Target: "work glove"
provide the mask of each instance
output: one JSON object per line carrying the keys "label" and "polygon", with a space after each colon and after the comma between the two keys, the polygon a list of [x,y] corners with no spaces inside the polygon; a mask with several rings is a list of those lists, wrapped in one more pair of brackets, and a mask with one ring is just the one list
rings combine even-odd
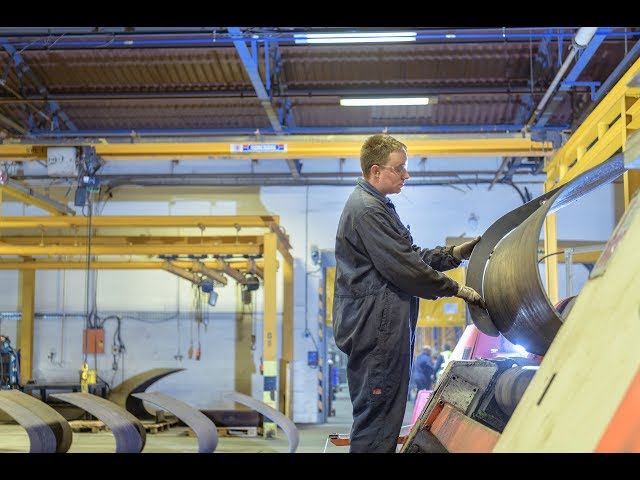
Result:
{"label": "work glove", "polygon": [[486,305],[484,300],[481,295],[472,288],[468,286],[460,284],[458,292],[455,296],[462,299],[469,304],[478,306],[486,310]]}
{"label": "work glove", "polygon": [[481,240],[481,236],[479,236],[474,239],[457,246],[454,246],[452,250],[452,255],[458,260],[467,260],[469,259],[474,248],[477,243]]}

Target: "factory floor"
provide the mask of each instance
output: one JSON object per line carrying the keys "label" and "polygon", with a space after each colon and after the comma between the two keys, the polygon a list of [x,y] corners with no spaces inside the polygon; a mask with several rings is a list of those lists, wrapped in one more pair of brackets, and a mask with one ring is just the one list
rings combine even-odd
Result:
{"label": "factory floor", "polygon": [[[295,452],[304,454],[319,453],[348,453],[348,446],[336,446],[327,440],[330,433],[348,434],[351,426],[351,406],[346,387],[337,392],[333,405],[335,414],[328,417],[326,424],[297,424],[299,435],[299,444]],[[261,436],[219,436],[216,454],[251,453],[289,453],[289,442],[284,432],[279,429],[276,438],[266,439]],[[154,433],[148,432],[142,453],[198,453],[197,437],[189,434],[190,428],[183,426],[174,426]],[[113,453],[115,449],[114,437],[107,429],[93,432],[74,432],[72,443],[67,453],[72,454],[99,453]],[[28,453],[30,443],[25,429],[19,425],[4,424],[0,426],[0,453]],[[413,413],[414,401],[408,401],[402,433],[408,432],[408,425]]]}

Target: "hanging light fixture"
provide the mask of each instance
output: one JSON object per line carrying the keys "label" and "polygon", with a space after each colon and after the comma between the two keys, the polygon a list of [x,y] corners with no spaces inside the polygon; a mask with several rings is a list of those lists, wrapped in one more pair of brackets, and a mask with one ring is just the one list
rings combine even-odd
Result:
{"label": "hanging light fixture", "polygon": [[379,98],[344,98],[340,99],[340,106],[404,106],[425,105],[429,105],[429,97],[381,97]]}
{"label": "hanging light fixture", "polygon": [[321,33],[306,33],[294,34],[294,42],[297,44],[340,44],[351,43],[412,42],[416,41],[417,35],[416,31],[389,31],[387,32],[343,32]]}

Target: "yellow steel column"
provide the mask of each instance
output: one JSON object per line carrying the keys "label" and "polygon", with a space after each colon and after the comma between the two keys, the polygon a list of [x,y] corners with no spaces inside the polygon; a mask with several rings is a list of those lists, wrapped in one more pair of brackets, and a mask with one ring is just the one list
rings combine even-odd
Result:
{"label": "yellow steel column", "polygon": [[[293,312],[294,308],[293,297],[293,258],[287,251],[283,259],[283,296],[282,319],[281,333],[282,343],[282,356],[280,364],[280,374],[279,397],[280,411],[290,418],[294,417],[291,404],[293,388],[291,367],[292,369],[294,341],[293,334],[294,329],[293,320],[294,317]],[[280,253],[285,253],[282,248]]]}
{"label": "yellow steel column", "polygon": [[[628,207],[631,200],[634,194],[640,187],[640,170],[635,169],[631,169],[626,171],[623,177],[624,201],[624,206],[625,212]],[[629,115],[629,109],[637,102],[637,98],[628,97],[626,95],[621,103],[621,113],[622,117],[625,121],[625,127],[622,132],[622,150],[625,151],[627,144],[627,137],[637,129],[635,128],[629,128],[633,121],[633,115]]]}
{"label": "yellow steel column", "polygon": [[[33,355],[34,310],[35,286],[35,270],[20,270],[21,284],[21,303],[20,307],[21,313],[21,321],[17,333],[17,341],[20,351],[20,370],[21,382],[23,385],[32,379]],[[25,262],[32,262],[33,258],[25,258]]]}
{"label": "yellow steel column", "polygon": [[[263,402],[275,409],[278,410],[278,398],[277,394],[278,382],[277,341],[277,287],[276,283],[277,263],[277,248],[278,238],[275,233],[266,233],[264,237],[264,305],[263,340]],[[277,423],[265,419],[263,426],[263,437],[268,438],[275,438],[277,431]]]}
{"label": "yellow steel column", "polygon": [[546,289],[550,302],[555,305],[558,301],[558,260],[557,255],[552,254],[558,251],[557,240],[556,213],[552,213],[547,216],[545,220],[544,227],[545,232],[544,239],[544,251],[546,256],[545,263]]}
{"label": "yellow steel column", "polygon": [[[558,300],[558,260],[556,255],[550,255],[558,250],[557,239],[556,216],[555,212],[546,216],[544,224],[544,243],[545,267],[546,289],[549,298],[552,304],[556,304]],[[563,178],[567,171],[566,165],[561,159],[566,155],[566,151],[561,151],[553,158],[557,159],[557,164],[555,172],[558,176],[557,178]],[[555,176],[549,175],[544,184],[544,191],[545,193],[551,190],[555,187]],[[582,147],[578,147],[578,158],[584,155],[585,151]]]}
{"label": "yellow steel column", "polygon": [[628,207],[630,202],[633,197],[634,193],[640,189],[640,170],[633,169],[627,171],[624,176],[624,201],[625,211]]}

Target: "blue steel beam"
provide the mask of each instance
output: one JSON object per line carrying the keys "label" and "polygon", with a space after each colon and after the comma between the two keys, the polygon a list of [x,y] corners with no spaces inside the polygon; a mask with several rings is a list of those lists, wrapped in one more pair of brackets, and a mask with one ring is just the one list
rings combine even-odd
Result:
{"label": "blue steel beam", "polygon": [[[577,79],[592,58],[607,36],[612,33],[613,28],[605,27],[597,30],[592,39],[587,46],[582,52],[572,68],[565,77],[558,90],[561,92],[569,91],[571,87],[577,84]],[[544,127],[562,101],[563,95],[554,95],[541,115],[535,125],[540,128]]]}
{"label": "blue steel beam", "polygon": [[[70,48],[139,48],[199,46],[209,47],[213,44],[227,45],[235,40],[213,27],[179,33],[147,32],[140,33],[120,31],[108,32],[106,28],[97,33],[92,31],[82,32],[69,32],[64,29],[55,29],[47,28],[41,33],[36,29],[0,28],[0,34],[9,37],[21,38],[12,43],[16,48],[43,49],[52,50]],[[561,28],[557,33],[539,32],[531,32],[529,28],[512,28],[508,29],[480,28],[475,32],[469,33],[459,29],[433,30],[417,30],[416,42],[438,42],[445,43],[484,42],[535,41],[547,38],[555,40],[570,39],[574,36],[573,28]],[[294,34],[262,32],[252,33],[258,42],[267,41],[282,43],[291,43],[295,41]],[[613,32],[609,38],[632,38],[640,36],[640,32]],[[38,38],[24,39],[30,35]],[[58,30],[58,34],[53,36],[54,30]],[[171,36],[180,38],[166,38]]]}
{"label": "blue steel beam", "polygon": [[[19,52],[14,47],[6,38],[0,38],[0,43],[9,54],[15,63],[17,68],[21,71],[27,73],[41,95],[45,99],[50,95],[46,87],[40,81],[26,63]],[[51,100],[47,102],[54,119],[56,116],[61,119],[70,130],[77,130],[77,128],[55,101]]]}
{"label": "blue steel beam", "polygon": [[280,123],[276,112],[271,102],[271,99],[263,83],[259,73],[258,64],[249,51],[247,46],[242,38],[242,33],[238,27],[229,27],[227,31],[235,38],[233,42],[245,69],[249,77],[257,96],[265,111],[272,127],[275,132],[283,133],[283,127]]}
{"label": "blue steel beam", "polygon": [[[239,55],[245,69],[251,81],[257,96],[266,114],[274,132],[281,134],[285,133],[283,126],[280,122],[276,111],[272,103],[272,100],[266,88],[263,84],[260,75],[257,60],[258,56],[257,43],[253,41],[253,56],[242,38],[242,33],[239,27],[228,27],[228,31],[234,39],[233,42]],[[300,163],[290,159],[285,159],[293,176],[298,176],[300,172]]]}

